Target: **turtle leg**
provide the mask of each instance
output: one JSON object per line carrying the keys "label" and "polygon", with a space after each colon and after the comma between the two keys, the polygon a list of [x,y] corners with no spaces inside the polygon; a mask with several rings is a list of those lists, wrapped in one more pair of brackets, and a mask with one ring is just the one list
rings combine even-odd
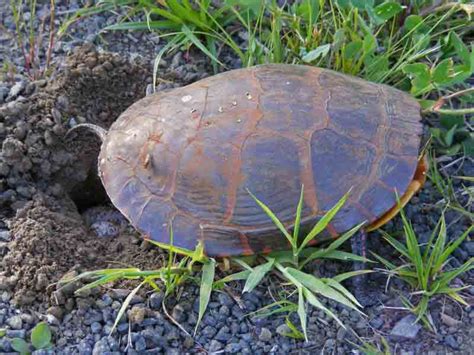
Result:
{"label": "turtle leg", "polygon": [[[354,290],[354,294],[356,298],[364,307],[372,305],[376,303],[376,299],[370,290],[371,289],[368,285],[368,278],[366,274],[362,274],[354,277],[352,279]],[[354,235],[351,239],[351,244],[352,252],[355,254],[366,258],[367,240],[367,232],[362,229]],[[365,269],[367,265],[366,262],[360,262],[356,261],[354,264],[354,270],[359,271]]]}

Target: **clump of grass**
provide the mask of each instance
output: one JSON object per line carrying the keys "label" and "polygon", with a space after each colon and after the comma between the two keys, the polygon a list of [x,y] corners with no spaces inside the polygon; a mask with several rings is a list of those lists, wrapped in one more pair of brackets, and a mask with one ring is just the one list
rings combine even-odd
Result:
{"label": "clump of grass", "polygon": [[[25,64],[24,65],[25,72],[31,79],[35,80],[42,77],[47,74],[51,64],[52,56],[52,52],[55,40],[55,0],[50,0],[50,11],[48,15],[41,19],[37,18],[36,10],[37,0],[10,0],[10,9],[12,13],[15,25],[15,33],[17,44],[22,53]],[[46,58],[44,66],[41,65],[40,54],[41,46],[45,45],[45,52]],[[30,16],[28,21],[24,20],[23,7],[25,4],[29,10]],[[45,25],[49,25],[49,35],[46,42],[44,38]],[[40,25],[37,27],[34,21],[40,21]],[[46,22],[49,16],[49,23]]]}
{"label": "clump of grass", "polygon": [[264,257],[265,262],[252,268],[242,259],[237,258],[233,260],[245,270],[218,281],[220,283],[236,280],[245,280],[243,292],[251,292],[262,280],[268,273],[275,273],[293,289],[289,294],[297,294],[298,300],[296,304],[287,300],[277,305],[280,306],[279,312],[285,311],[296,312],[300,320],[302,332],[298,330],[287,317],[287,325],[291,331],[287,336],[308,339],[307,330],[307,304],[320,309],[337,322],[340,326],[345,327],[334,311],[323,305],[319,297],[323,297],[335,301],[361,313],[362,307],[353,295],[342,285],[342,281],[354,276],[366,273],[371,271],[363,270],[344,273],[331,278],[320,278],[304,271],[304,266],[317,259],[332,259],[363,262],[369,261],[358,255],[338,250],[339,247],[359,230],[363,223],[356,226],[331,243],[325,248],[308,247],[309,243],[315,239],[327,226],[341,208],[348,198],[348,194],[344,195],[314,226],[305,236],[300,235],[301,212],[304,198],[302,189],[295,216],[292,234],[265,204],[255,196],[251,194],[255,201],[265,212],[288,241],[291,246],[291,251],[274,252]]}
{"label": "clump of grass", "polygon": [[[173,232],[170,227],[170,245],[149,241],[159,247],[168,251],[168,259],[161,268],[154,270],[141,270],[137,268],[114,268],[84,272],[77,276],[71,278],[67,277],[60,280],[59,284],[70,284],[85,280],[93,280],[75,291],[77,295],[85,290],[122,280],[140,280],[140,282],[129,294],[124,301],[119,311],[110,333],[112,333],[128,307],[130,302],[140,289],[145,286],[150,286],[155,292],[164,292],[163,309],[167,315],[167,312],[164,303],[167,297],[175,293],[178,287],[188,281],[197,281],[195,275],[195,267],[200,265],[201,275],[200,301],[199,314],[196,329],[197,329],[203,316],[210,298],[216,265],[215,260],[204,255],[202,244],[199,244],[194,251],[177,247],[172,245],[173,239]],[[185,331],[180,325],[176,323],[181,329]]]}
{"label": "clump of grass", "polygon": [[428,242],[424,245],[420,245],[415,232],[411,224],[407,219],[403,211],[401,211],[405,239],[404,244],[382,231],[387,242],[399,253],[403,264],[397,265],[378,255],[373,254],[386,268],[388,275],[397,277],[409,284],[412,289],[412,301],[402,298],[405,304],[417,317],[416,321],[420,320],[430,329],[436,329],[429,315],[429,302],[436,296],[447,296],[463,305],[468,306],[461,294],[462,291],[471,286],[451,287],[452,281],[462,274],[474,268],[474,258],[471,258],[458,268],[450,268],[448,264],[451,255],[469,235],[472,231],[474,226],[470,227],[457,239],[447,243],[446,228],[444,214],[440,219]]}
{"label": "clump of grass", "polygon": [[365,341],[356,335],[361,344],[360,345],[349,341],[348,342],[360,351],[363,355],[392,355],[388,341],[382,336],[378,336],[374,339],[370,341]]}

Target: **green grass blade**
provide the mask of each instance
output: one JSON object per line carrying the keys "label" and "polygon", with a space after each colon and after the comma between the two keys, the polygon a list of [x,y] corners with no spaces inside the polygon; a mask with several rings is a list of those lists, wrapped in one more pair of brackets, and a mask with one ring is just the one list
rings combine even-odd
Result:
{"label": "green grass blade", "polygon": [[[329,278],[324,278],[324,282],[333,288],[337,290],[345,297],[351,301],[356,305],[361,308],[363,307],[357,300],[352,293],[348,290],[341,284],[337,281],[333,279]],[[368,272],[360,273],[360,271],[365,271],[364,270],[360,270],[358,275],[365,274]],[[358,311],[359,313],[363,313],[359,310]],[[372,272],[368,270],[365,270],[370,272]]]}
{"label": "green grass blade", "polygon": [[252,292],[255,287],[260,283],[263,278],[273,267],[275,259],[269,259],[269,261],[254,268],[253,268],[248,277],[243,290],[243,293],[248,292]]}
{"label": "green grass blade", "polygon": [[135,288],[131,291],[124,301],[118,313],[112,328],[109,334],[110,337],[112,334],[126,310],[132,299],[139,290],[145,283],[146,282],[142,282]]}
{"label": "green grass blade", "polygon": [[281,335],[292,338],[302,340],[300,339],[305,339],[305,335],[300,331],[297,328],[291,321],[288,316],[287,318],[286,316],[285,322],[287,326],[290,330],[292,332],[283,334]]}
{"label": "green grass blade", "polygon": [[[288,312],[288,313],[293,312],[297,312],[298,308],[298,306],[294,303],[287,300],[283,300],[275,302],[274,302],[257,310],[257,311],[251,313],[248,315],[257,315],[261,317],[267,317],[276,314]],[[274,307],[279,307],[277,308],[272,310],[270,309]]]}
{"label": "green grass blade", "polygon": [[[346,232],[341,236],[330,244],[327,248],[323,249],[317,249],[309,254],[306,258],[302,264],[304,266],[309,262],[316,259],[321,258],[331,258],[331,255],[339,255],[336,253],[334,253],[341,245],[355,234],[365,222],[363,222]],[[301,255],[305,255],[304,251],[301,251]],[[362,261],[364,260],[359,260]]]}
{"label": "green grass blade", "polygon": [[446,261],[448,258],[471,233],[474,228],[474,226],[470,226],[463,234],[454,241],[450,243],[437,260],[437,262],[435,263],[433,268],[435,272],[439,272],[440,271],[442,266]]}
{"label": "green grass blade", "polygon": [[332,280],[339,283],[349,278],[356,276],[370,273],[375,272],[372,270],[355,270],[357,271],[352,271],[336,275],[337,276],[332,277]]}
{"label": "green grass blade", "polygon": [[471,270],[474,269],[474,258],[471,258],[458,268],[453,270],[442,273],[442,276],[438,278],[437,279],[433,284],[433,287],[437,286],[438,287],[442,287],[446,286],[455,278],[461,274]]}
{"label": "green grass blade", "polygon": [[[446,242],[446,226],[445,219],[443,214],[440,219],[439,227],[439,231],[436,239],[429,255],[428,260],[426,264],[426,268],[429,279],[436,275],[436,271],[433,266],[439,263],[440,258],[444,250]],[[428,243],[427,249],[431,247],[431,243]]]}
{"label": "green grass blade", "polygon": [[347,328],[344,325],[335,314],[321,303],[309,290],[304,288],[303,291],[305,297],[310,304],[326,313],[329,316],[335,320],[339,325],[345,329]]}
{"label": "green grass blade", "polygon": [[296,242],[298,239],[300,226],[302,207],[303,209],[304,195],[304,186],[303,184],[301,189],[300,196],[300,197],[297,208],[294,226],[293,237],[293,238]]}
{"label": "green grass blade", "polygon": [[296,246],[291,235],[288,232],[284,226],[272,211],[260,200],[248,190],[247,189],[248,192],[256,202],[262,209],[271,219],[273,222],[284,235],[291,245],[295,248]]}
{"label": "green grass blade", "polygon": [[403,210],[401,210],[400,214],[402,218],[405,237],[409,258],[413,264],[415,268],[420,283],[423,289],[427,289],[428,285],[428,276],[423,263],[420,248],[417,239],[416,235],[411,224],[407,219],[405,215]]}
{"label": "green grass blade", "polygon": [[182,31],[185,36],[189,40],[205,54],[212,60],[219,64],[223,66],[226,66],[216,58],[211,52],[195,35],[186,25],[182,25]]}
{"label": "green grass blade", "polygon": [[340,246],[354,235],[366,222],[364,221],[354,227],[339,237],[330,244],[329,245],[326,249],[326,250],[331,251],[335,250],[340,247]]}
{"label": "green grass blade", "polygon": [[210,259],[207,263],[203,264],[202,271],[200,291],[199,302],[199,310],[198,319],[195,328],[194,335],[198,328],[206,309],[209,302],[213,286],[214,279],[215,273],[215,266],[216,264],[214,259]]}
{"label": "green grass blade", "polygon": [[327,227],[327,226],[344,204],[349,196],[349,191],[319,220],[313,228],[307,235],[301,244],[298,249],[298,253],[312,240]]}
{"label": "green grass blade", "polygon": [[332,287],[321,280],[312,275],[305,273],[293,268],[287,268],[287,272],[301,283],[305,287],[314,293],[317,293],[327,298],[334,300],[351,308],[358,311],[357,305],[347,298],[337,290]]}
{"label": "green grass blade", "polygon": [[246,270],[253,271],[253,268],[248,264],[241,258],[235,258],[232,260],[244,269]]}
{"label": "green grass blade", "polygon": [[249,276],[251,272],[250,270],[245,270],[240,272],[239,272],[229,275],[226,276],[221,279],[214,282],[214,288],[220,288],[225,284],[229,282],[241,280],[246,280]]}
{"label": "green grass blade", "polygon": [[176,31],[180,29],[180,25],[177,24],[172,21],[166,20],[159,21],[153,21],[131,22],[126,22],[107,26],[101,30],[103,31],[128,30],[169,30]]}
{"label": "green grass blade", "polygon": [[[185,36],[181,34],[177,34],[167,43],[161,49],[158,53],[154,61],[153,70],[153,89],[155,90],[157,86],[158,72],[159,65],[162,57],[166,53],[180,46],[186,40]],[[160,244],[156,244],[160,246],[161,242]]]}
{"label": "green grass blade", "polygon": [[368,262],[372,262],[372,261],[368,259],[363,257],[349,252],[339,251],[335,250],[335,251],[326,252],[319,257],[322,259],[333,259],[347,261]]}
{"label": "green grass blade", "polygon": [[386,259],[373,252],[370,253],[378,260],[378,261],[384,265],[387,269],[392,270],[397,268],[397,266]]}
{"label": "green grass blade", "polygon": [[179,16],[177,16],[171,12],[161,8],[157,7],[154,7],[150,9],[150,14],[154,14],[160,16],[169,20],[177,24],[181,25],[184,23],[183,19]]}
{"label": "green grass blade", "polygon": [[104,276],[97,280],[88,284],[87,284],[75,291],[75,294],[79,294],[84,291],[88,289],[90,289],[109,283],[119,279],[123,278],[124,273],[122,272],[117,272],[117,273]]}
{"label": "green grass blade", "polygon": [[395,249],[402,255],[406,258],[410,260],[410,256],[408,250],[405,245],[404,245],[400,242],[394,238],[383,231],[381,231],[384,236],[384,239]]}
{"label": "green grass blade", "polygon": [[305,303],[303,291],[303,287],[299,286],[301,287],[298,287],[298,308],[297,312],[300,319],[301,325],[303,332],[305,340],[308,341],[307,330],[307,316],[305,308]]}

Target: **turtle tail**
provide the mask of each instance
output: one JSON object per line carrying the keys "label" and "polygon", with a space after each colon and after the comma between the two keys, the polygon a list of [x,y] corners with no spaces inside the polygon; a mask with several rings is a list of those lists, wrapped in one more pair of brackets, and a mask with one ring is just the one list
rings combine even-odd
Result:
{"label": "turtle tail", "polygon": [[101,142],[104,142],[105,139],[107,134],[107,131],[103,128],[97,125],[92,124],[88,123],[81,123],[69,129],[66,134],[66,138],[67,140],[70,135],[70,134],[78,129],[83,128],[89,129],[91,131],[95,134],[100,138]]}

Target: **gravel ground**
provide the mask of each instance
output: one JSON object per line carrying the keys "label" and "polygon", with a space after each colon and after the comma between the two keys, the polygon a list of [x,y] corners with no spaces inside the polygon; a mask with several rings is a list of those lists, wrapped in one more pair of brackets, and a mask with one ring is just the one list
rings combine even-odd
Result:
{"label": "gravel ground", "polygon": [[[0,328],[7,328],[6,336],[0,338],[0,353],[12,352],[10,340],[16,337],[27,339],[32,328],[40,320],[46,320],[52,327],[54,348],[48,353],[67,354],[110,354],[257,353],[329,353],[346,354],[356,350],[355,342],[376,340],[383,336],[388,340],[394,353],[407,354],[470,354],[474,348],[474,307],[462,307],[444,299],[435,300],[430,308],[438,331],[435,335],[413,324],[413,316],[392,308],[401,307],[400,293],[407,295],[406,286],[394,279],[387,285],[384,275],[374,274],[368,281],[376,302],[364,310],[366,317],[339,305],[334,305],[347,329],[341,328],[319,310],[309,310],[308,321],[309,343],[282,336],[288,332],[283,316],[259,317],[251,313],[270,303],[281,290],[278,281],[269,277],[253,292],[242,295],[242,284],[234,283],[222,291],[214,293],[208,310],[195,337],[187,335],[171,319],[192,335],[197,318],[197,285],[186,285],[162,307],[163,294],[143,291],[133,298],[131,306],[113,334],[109,335],[119,309],[132,286],[124,283],[74,296],[73,291],[80,285],[60,289],[54,284],[66,273],[71,274],[113,265],[118,261],[147,269],[159,266],[164,255],[140,238],[111,207],[93,174],[99,144],[88,134],[78,134],[72,142],[64,140],[65,131],[79,122],[89,122],[108,127],[123,109],[144,95],[151,80],[151,63],[162,44],[156,36],[144,33],[117,33],[96,35],[101,27],[114,21],[115,15],[105,14],[80,21],[54,47],[54,71],[48,80],[30,80],[22,69],[25,63],[10,33],[14,27],[7,2],[0,3],[0,17],[3,28],[0,37],[0,59],[16,68],[16,74],[5,74],[0,86],[0,138],[2,145],[0,160],[0,256]],[[198,54],[178,52],[164,61],[159,72],[161,80],[158,90],[186,84],[212,74],[208,61]],[[441,212],[441,197],[429,181],[422,192],[411,201],[405,210],[422,242],[427,239]],[[471,222],[452,210],[446,213],[449,238],[457,238]],[[312,266],[316,274],[329,275],[351,269],[349,264],[322,262]],[[474,241],[465,241],[455,253],[450,265],[456,266],[474,256]],[[375,232],[369,237],[369,249],[387,257],[394,257],[391,250]],[[474,176],[474,167],[471,161],[458,161],[448,169],[451,175]],[[58,1],[58,14],[83,6],[78,1]],[[399,232],[401,224],[398,218],[387,225],[386,230]],[[37,14],[46,14],[47,2],[39,2]],[[238,67],[238,60],[227,58],[228,67]],[[474,274],[470,273],[458,281],[472,282]],[[462,188],[461,180],[453,180],[456,192]],[[474,288],[470,288],[466,294],[472,305]],[[111,230],[118,237],[106,237]],[[58,24],[66,15],[58,15]]]}

